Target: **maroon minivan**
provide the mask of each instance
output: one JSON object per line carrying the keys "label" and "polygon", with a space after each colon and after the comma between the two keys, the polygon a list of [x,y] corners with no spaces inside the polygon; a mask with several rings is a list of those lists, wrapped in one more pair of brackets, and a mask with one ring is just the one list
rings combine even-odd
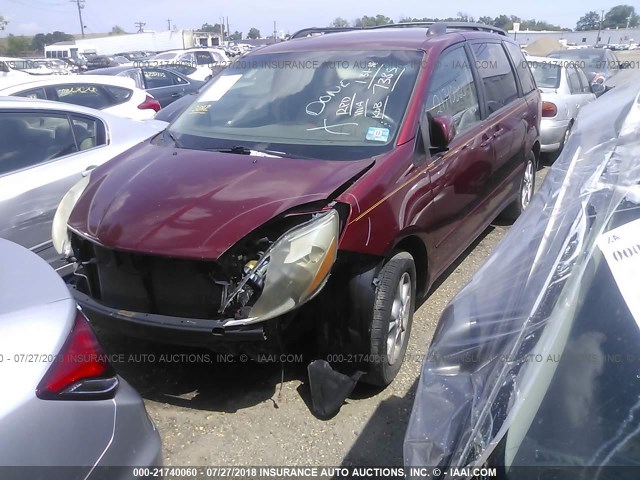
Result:
{"label": "maroon minivan", "polygon": [[532,197],[539,149],[540,96],[520,48],[500,30],[478,24],[436,24],[399,28],[392,26],[338,32],[314,29],[303,31],[292,40],[261,48],[239,59],[212,81],[195,100],[164,132],[99,167],[69,192],[61,204],[53,228],[54,243],[76,266],[71,289],[89,319],[130,334],[172,343],[205,346],[217,351],[254,354],[280,352],[311,333],[330,359],[354,360],[370,383],[385,385],[392,381],[404,360],[416,300],[425,297],[431,285],[501,212],[515,219]]}

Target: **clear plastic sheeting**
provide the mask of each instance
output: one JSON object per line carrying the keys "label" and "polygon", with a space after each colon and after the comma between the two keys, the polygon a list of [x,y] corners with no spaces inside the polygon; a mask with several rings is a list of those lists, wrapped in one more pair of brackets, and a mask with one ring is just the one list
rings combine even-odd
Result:
{"label": "clear plastic sheeting", "polygon": [[[560,478],[557,467],[590,468],[584,478],[607,478],[608,465],[640,465],[640,320],[633,315],[629,298],[619,284],[634,281],[618,271],[599,246],[620,242],[620,250],[607,256],[627,262],[640,252],[640,238],[634,238],[634,222],[640,222],[640,75],[635,75],[628,83],[620,85],[582,110],[564,150],[549,172],[539,192],[484,265],[444,311],[423,365],[404,445],[405,466],[442,467],[443,476],[454,476],[446,467],[496,466],[504,478]],[[629,226],[627,238],[607,234],[621,226]],[[575,469],[568,478],[580,478]],[[555,471],[551,477],[544,470]]]}

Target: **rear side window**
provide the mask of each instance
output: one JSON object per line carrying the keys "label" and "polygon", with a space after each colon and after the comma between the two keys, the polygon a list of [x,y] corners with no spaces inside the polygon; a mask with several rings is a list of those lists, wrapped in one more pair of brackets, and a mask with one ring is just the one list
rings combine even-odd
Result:
{"label": "rear side window", "polygon": [[105,144],[105,134],[103,124],[97,119],[92,117],[78,116],[74,115],[71,117],[73,128],[73,132],[78,149],[80,151],[86,150],[101,145]]}
{"label": "rear side window", "polygon": [[578,94],[582,92],[582,87],[580,83],[579,77],[575,67],[569,66],[567,69],[567,77],[571,94]]}
{"label": "rear side window", "polygon": [[14,96],[25,97],[23,98],[43,99],[47,99],[46,94],[44,88],[35,88],[33,89],[32,89],[20,92],[14,94]]}
{"label": "rear side window", "polygon": [[113,86],[105,85],[104,89],[110,93],[114,100],[114,105],[123,103],[127,101],[132,97],[133,91],[129,89],[122,87]]}
{"label": "rear side window", "polygon": [[520,83],[523,94],[527,94],[536,89],[535,81],[534,80],[528,64],[521,49],[515,44],[508,42],[503,42],[513,60]]}
{"label": "rear side window", "polygon": [[478,43],[472,45],[478,71],[481,77],[486,94],[487,106],[490,114],[507,105],[518,98],[518,94],[514,75],[504,50],[500,43]]}
{"label": "rear side window", "polygon": [[431,116],[442,115],[447,115],[451,116],[456,126],[456,132],[461,133],[480,122],[480,114],[476,88],[467,56],[463,47],[457,47],[443,53],[438,62],[430,80],[426,100],[426,110]]}
{"label": "rear side window", "polygon": [[57,95],[59,101],[96,109],[101,109],[106,108],[114,104],[113,100],[109,97],[106,91],[98,85],[92,84],[71,84],[67,85],[61,85],[53,87]]}
{"label": "rear side window", "polygon": [[173,80],[169,73],[165,71],[154,69],[145,69],[143,72],[145,79],[146,85],[148,89],[165,87],[170,86],[174,84]]}
{"label": "rear side window", "polygon": [[577,68],[578,75],[580,79],[582,87],[582,92],[585,93],[592,93],[591,87],[588,80],[586,76],[581,68]]}
{"label": "rear side window", "polygon": [[196,60],[198,65],[207,65],[212,63],[212,57],[210,53],[208,52],[197,51],[199,52],[195,52]]}
{"label": "rear side window", "polygon": [[32,112],[3,112],[0,118],[0,175],[31,167],[76,151],[76,145],[70,133],[70,124],[67,115],[59,114]]}

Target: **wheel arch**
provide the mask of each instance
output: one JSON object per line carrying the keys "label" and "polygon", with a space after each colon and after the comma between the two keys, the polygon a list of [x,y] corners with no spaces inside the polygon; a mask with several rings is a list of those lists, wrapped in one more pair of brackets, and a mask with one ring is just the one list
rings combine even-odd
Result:
{"label": "wheel arch", "polygon": [[416,290],[418,298],[426,296],[429,286],[429,276],[428,254],[427,249],[423,241],[417,235],[409,235],[399,240],[386,258],[390,258],[398,251],[406,251],[413,257],[416,271]]}

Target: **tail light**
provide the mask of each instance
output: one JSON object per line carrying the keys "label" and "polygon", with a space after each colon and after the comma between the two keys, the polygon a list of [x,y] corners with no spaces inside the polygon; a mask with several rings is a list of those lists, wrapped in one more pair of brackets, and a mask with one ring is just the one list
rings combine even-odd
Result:
{"label": "tail light", "polygon": [[542,117],[552,117],[556,116],[557,112],[557,107],[554,103],[546,101],[543,101],[542,106]]}
{"label": "tail light", "polygon": [[118,386],[118,379],[86,318],[78,310],[73,328],[61,350],[37,387],[36,394],[40,399],[51,400],[93,400],[113,398]]}
{"label": "tail light", "polygon": [[156,112],[160,111],[161,107],[160,103],[154,98],[152,96],[148,95],[147,94],[145,101],[139,105],[138,106],[137,108],[142,110],[147,109],[152,109]]}

